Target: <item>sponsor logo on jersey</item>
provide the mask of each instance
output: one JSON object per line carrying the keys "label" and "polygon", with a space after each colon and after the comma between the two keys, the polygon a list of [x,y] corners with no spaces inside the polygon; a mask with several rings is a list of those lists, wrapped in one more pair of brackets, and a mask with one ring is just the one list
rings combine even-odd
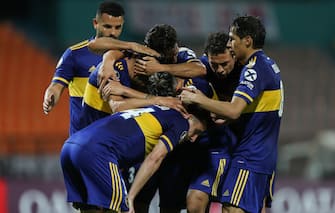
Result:
{"label": "sponsor logo on jersey", "polygon": [[257,78],[257,74],[255,70],[253,69],[247,69],[244,73],[244,78],[249,81],[255,81]]}
{"label": "sponsor logo on jersey", "polygon": [[226,192],[223,193],[223,196],[229,196],[230,194],[229,190],[228,189],[224,191]]}
{"label": "sponsor logo on jersey", "polygon": [[207,179],[203,181],[202,180],[201,185],[208,187],[210,187],[209,180]]}

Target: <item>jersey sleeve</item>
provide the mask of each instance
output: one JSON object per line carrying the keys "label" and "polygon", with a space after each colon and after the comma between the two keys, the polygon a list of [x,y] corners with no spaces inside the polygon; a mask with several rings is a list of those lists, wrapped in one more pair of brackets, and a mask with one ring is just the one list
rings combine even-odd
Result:
{"label": "jersey sleeve", "polygon": [[174,118],[174,122],[172,122],[171,126],[165,131],[163,133],[160,137],[159,139],[163,142],[169,152],[171,152],[179,143],[185,134],[187,134],[187,133],[189,126],[188,121],[181,116],[177,118],[175,116]]}
{"label": "jersey sleeve", "polygon": [[57,64],[55,72],[53,77],[52,82],[59,83],[67,87],[71,80],[73,79],[74,75],[74,63],[75,63],[73,58],[72,51],[69,47],[63,54],[59,60]]}
{"label": "jersey sleeve", "polygon": [[250,69],[248,66],[244,67],[241,73],[239,84],[234,93],[234,95],[243,99],[249,104],[260,94],[263,90],[262,76],[258,67],[250,67]]}
{"label": "jersey sleeve", "polygon": [[208,78],[209,75],[213,72],[211,68],[209,63],[208,58],[204,53],[200,58],[200,61],[205,65],[206,69],[206,77]]}
{"label": "jersey sleeve", "polygon": [[178,53],[177,59],[177,63],[183,63],[188,62],[197,61],[201,62],[200,61],[197,57],[194,51],[186,47],[180,47]]}
{"label": "jersey sleeve", "polygon": [[185,79],[184,82],[184,87],[193,86],[195,87],[207,96],[207,97],[212,98],[214,95],[214,90],[210,85],[209,83],[205,78],[201,77],[193,77],[195,78]]}
{"label": "jersey sleeve", "polygon": [[114,70],[122,85],[129,87],[131,86],[130,76],[129,75],[127,63],[125,59],[120,59],[116,61],[114,65]]}

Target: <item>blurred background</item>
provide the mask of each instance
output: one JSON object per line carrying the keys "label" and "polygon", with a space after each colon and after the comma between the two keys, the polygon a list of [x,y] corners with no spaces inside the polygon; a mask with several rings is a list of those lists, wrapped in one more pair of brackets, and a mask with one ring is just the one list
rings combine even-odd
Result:
{"label": "blurred background", "polygon": [[[124,6],[126,13],[125,27],[120,39],[142,42],[145,32],[156,23],[165,23],[173,25],[176,29],[181,43],[196,51],[197,55],[201,56],[205,39],[209,33],[222,30],[228,31],[229,23],[238,15],[253,15],[261,17],[267,30],[266,53],[276,61],[280,68],[285,90],[284,114],[280,133],[278,170],[272,213],[328,213],[335,212],[335,112],[335,88],[333,84],[335,80],[335,2],[330,0],[254,0],[250,1],[180,0],[169,1],[157,0],[128,0],[119,2]],[[59,213],[74,212],[67,203],[59,162],[59,153],[62,145],[68,134],[69,115],[67,90],[64,92],[59,105],[48,115],[44,115],[42,109],[43,95],[52,78],[57,61],[66,48],[90,37],[95,34],[92,23],[98,4],[102,1],[92,0],[12,0],[0,8],[0,85],[1,89],[0,120],[0,212],[5,213],[42,212]],[[218,212],[219,205],[214,205],[211,212]]]}

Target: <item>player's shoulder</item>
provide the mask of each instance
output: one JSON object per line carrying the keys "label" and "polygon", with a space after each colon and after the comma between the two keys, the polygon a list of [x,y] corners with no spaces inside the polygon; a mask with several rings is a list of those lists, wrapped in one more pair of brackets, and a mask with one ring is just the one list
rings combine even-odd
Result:
{"label": "player's shoulder", "polygon": [[84,48],[88,46],[89,41],[88,39],[83,41],[82,41],[70,46],[68,49],[72,50],[70,51],[78,50]]}
{"label": "player's shoulder", "polygon": [[132,62],[131,61],[131,60],[126,58],[123,58],[116,60],[114,64],[114,67],[115,71],[120,71],[120,72],[124,71],[128,71],[128,63]]}

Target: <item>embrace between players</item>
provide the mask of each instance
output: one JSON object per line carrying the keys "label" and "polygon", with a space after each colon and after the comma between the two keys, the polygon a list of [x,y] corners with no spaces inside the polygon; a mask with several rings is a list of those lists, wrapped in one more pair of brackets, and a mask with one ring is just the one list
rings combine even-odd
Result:
{"label": "embrace between players", "polygon": [[[178,212],[185,207],[188,212],[206,212],[211,201],[222,202],[222,212],[261,212],[271,205],[276,164],[278,136],[283,104],[283,92],[279,69],[275,62],[266,56],[262,50],[265,38],[265,29],[259,19],[251,16],[242,16],[235,19],[230,27],[229,35],[222,32],[213,33],[209,35],[203,56],[198,60],[193,51],[185,47],[178,47],[176,30],[171,26],[164,24],[155,25],[145,34],[144,45],[117,40],[118,38],[98,37],[87,43],[88,50],[103,54],[102,60],[89,76],[83,95],[81,108],[72,121],[72,132],[61,150],[61,163],[69,202],[82,212],[148,212],[151,200],[158,188],[161,212]],[[53,103],[44,99],[44,109],[47,113]]]}

